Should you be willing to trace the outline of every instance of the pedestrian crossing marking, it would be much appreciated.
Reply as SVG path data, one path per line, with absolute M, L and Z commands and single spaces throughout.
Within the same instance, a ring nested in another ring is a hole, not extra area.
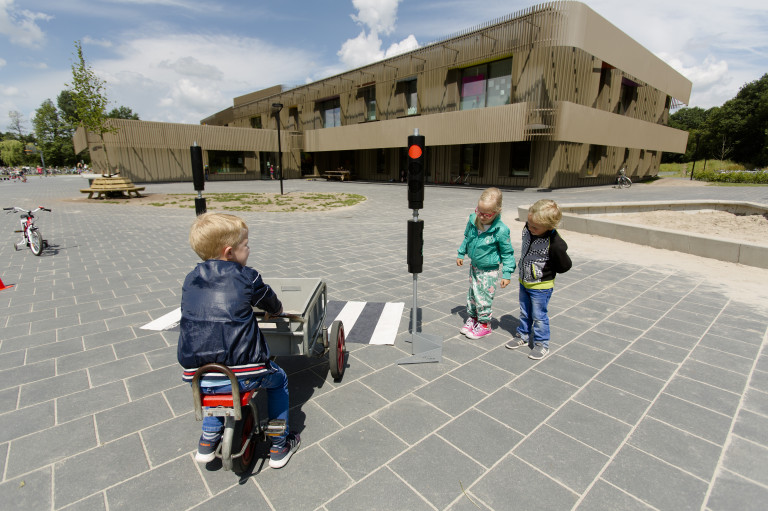
M 328 301 L 326 308 L 326 316 L 324 326 L 329 329 L 333 321 L 339 320 L 343 322 L 347 343 L 355 343 L 385 345 L 393 345 L 398 331 L 404 308 L 404 302 L 387 302 L 341 301 Z M 181 317 L 181 310 L 178 308 L 140 327 L 145 330 L 162 331 L 178 331 Z

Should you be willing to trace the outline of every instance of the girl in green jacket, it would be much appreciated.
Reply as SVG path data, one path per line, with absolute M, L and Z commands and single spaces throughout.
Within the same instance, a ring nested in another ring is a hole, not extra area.
M 500 285 L 504 289 L 510 282 L 511 276 L 515 269 L 514 251 L 510 239 L 510 229 L 501 221 L 502 193 L 498 188 L 488 188 L 482 192 L 474 213 L 470 214 L 464 233 L 464 239 L 458 250 L 457 265 L 463 267 L 465 254 L 471 258 L 470 275 L 470 285 L 467 295 L 467 312 L 468 318 L 460 331 L 470 339 L 478 339 L 491 333 L 492 302 L 501 276 Z

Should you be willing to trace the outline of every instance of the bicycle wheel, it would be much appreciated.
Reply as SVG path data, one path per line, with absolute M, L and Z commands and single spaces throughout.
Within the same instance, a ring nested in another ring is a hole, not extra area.
M 329 335 L 329 363 L 331 376 L 336 380 L 341 380 L 345 370 L 345 333 L 342 321 L 338 320 L 332 323 Z
M 245 473 L 248 469 L 253 461 L 256 448 L 256 437 L 252 435 L 255 428 L 257 427 L 253 411 L 250 405 L 241 407 L 242 415 L 242 419 L 236 422 L 235 425 L 232 446 L 232 454 L 239 453 L 246 441 L 250 438 L 250 442 L 241 456 L 232 459 L 232 470 L 239 475 Z
M 43 240 L 41 234 L 36 230 L 30 230 L 28 233 L 29 245 L 30 249 L 35 256 L 39 256 L 43 250 Z
M 629 178 L 625 176 L 621 176 L 619 179 L 619 187 L 622 188 L 628 188 L 630 187 L 632 183 L 630 179 Z

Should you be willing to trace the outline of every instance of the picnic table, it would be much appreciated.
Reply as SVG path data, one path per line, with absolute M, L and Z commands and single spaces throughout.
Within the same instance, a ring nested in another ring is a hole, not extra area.
M 136 187 L 130 179 L 118 177 L 102 177 L 93 179 L 88 189 L 80 189 L 81 193 L 88 193 L 88 199 L 91 199 L 96 193 L 96 199 L 100 199 L 104 196 L 113 196 L 115 195 L 125 197 L 125 193 L 129 199 L 132 193 L 137 197 L 141 197 L 139 192 L 144 190 L 146 187 Z
M 337 179 L 341 181 L 346 181 L 350 180 L 350 171 L 342 169 L 332 170 L 324 172 L 323 176 L 328 180 Z

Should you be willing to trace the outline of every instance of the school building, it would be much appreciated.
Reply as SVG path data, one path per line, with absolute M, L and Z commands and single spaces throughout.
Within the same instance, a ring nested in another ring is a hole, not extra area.
M 427 182 L 441 184 L 459 182 L 506 187 L 560 188 L 612 183 L 622 166 L 633 180 L 657 174 L 662 152 L 685 152 L 688 133 L 667 126 L 670 109 L 689 102 L 691 82 L 583 3 L 572 1 L 558 1 L 537 5 L 400 55 L 298 87 L 276 86 L 234 98 L 232 106 L 191 125 L 113 119 L 120 131 L 100 139 L 79 129 L 74 138 L 76 152 L 89 148 L 95 169 L 105 168 L 104 150 L 121 175 L 137 182 L 192 181 L 190 145 L 201 145 L 210 180 L 270 179 L 270 166 L 277 172 L 278 148 L 282 151 L 282 177 L 292 179 L 343 169 L 359 180 L 401 181 L 407 168 L 406 141 L 416 128 L 426 139 Z

